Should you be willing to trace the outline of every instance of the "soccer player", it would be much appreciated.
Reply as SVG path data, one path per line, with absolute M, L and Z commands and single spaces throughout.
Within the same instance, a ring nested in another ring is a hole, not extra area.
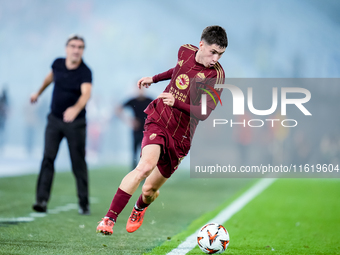
M 92 75 L 91 71 L 83 61 L 82 58 L 85 46 L 84 39 L 77 35 L 71 35 L 66 42 L 66 58 L 57 58 L 52 65 L 52 70 L 46 77 L 38 92 L 31 95 L 31 103 L 35 103 L 43 91 L 54 81 L 54 87 L 51 106 L 51 112 L 48 116 L 48 121 L 45 132 L 45 138 L 44 155 L 37 184 L 36 195 L 36 201 L 32 209 L 38 212 L 46 212 L 54 174 L 54 163 L 59 147 L 61 140 L 66 137 L 68 144 L 72 165 L 72 169 L 76 179 L 78 197 L 79 201 L 79 213 L 85 215 L 90 213 L 89 207 L 88 190 L 88 172 L 85 157 L 86 124 L 85 113 L 85 106 L 91 95 L 92 83 Z
M 224 70 L 218 61 L 225 51 L 228 44 L 227 34 L 221 26 L 209 26 L 203 30 L 199 47 L 188 44 L 181 46 L 178 52 L 178 61 L 175 67 L 163 73 L 150 77 L 145 77 L 139 80 L 137 84 L 139 88 L 143 86 L 147 88 L 153 83 L 171 79 L 169 84 L 157 98 L 149 104 L 145 111 L 148 116 L 145 122 L 141 158 L 136 168 L 124 177 L 114 197 L 107 213 L 97 227 L 97 232 L 110 235 L 118 216 L 124 208 L 142 180 L 146 179 L 142 189 L 142 193 L 138 199 L 127 222 L 126 228 L 127 232 L 135 232 L 142 224 L 145 212 L 150 204 L 158 197 L 160 188 L 175 171 L 183 158 L 187 155 L 198 122 L 206 119 L 215 107 L 214 99 L 218 96 L 213 93 L 221 94 L 221 90 L 214 90 L 213 85 L 224 83 Z M 201 95 L 203 90 L 208 90 L 215 98 L 207 100 L 206 115 L 201 115 Z

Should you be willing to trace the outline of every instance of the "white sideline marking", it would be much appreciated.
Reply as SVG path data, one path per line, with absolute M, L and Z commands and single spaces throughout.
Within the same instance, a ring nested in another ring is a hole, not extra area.
M 77 209 L 78 207 L 78 205 L 74 203 L 70 203 L 63 206 L 59 206 L 54 209 L 48 210 L 48 214 L 46 213 L 34 213 L 36 212 L 30 213 L 28 217 L 8 218 L 0 218 L 0 223 L 7 223 L 12 222 L 10 223 L 23 222 L 31 222 L 35 220 L 37 218 L 41 218 L 46 216 L 49 214 L 57 214 L 61 212 L 65 212 L 71 210 Z
M 9 222 L 14 223 L 19 222 L 17 223 L 22 222 L 30 222 L 34 220 L 34 218 L 32 217 L 20 217 L 16 218 L 0 218 L 0 224 L 4 222 L 7 223 Z
M 222 211 L 214 218 L 209 221 L 208 223 L 212 222 L 222 224 L 228 220 L 259 194 L 274 182 L 277 178 L 265 178 L 267 179 L 262 179 L 249 189 L 242 195 Z M 201 229 L 198 229 L 195 233 L 186 238 L 186 240 L 180 244 L 177 248 L 174 249 L 170 252 L 166 255 L 180 255 L 185 254 L 192 250 L 197 244 L 197 232 Z
M 2 223 L 31 222 L 35 220 L 37 218 L 41 218 L 46 216 L 49 214 L 59 214 L 60 212 L 64 212 L 72 210 L 78 209 L 78 205 L 75 203 L 69 203 L 63 206 L 57 206 L 56 208 L 52 209 L 48 209 L 47 213 L 38 213 L 34 212 L 29 214 L 29 216 L 25 217 L 21 217 L 13 218 L 15 217 L 9 218 L 0 218 L 0 224 Z M 99 202 L 98 198 L 90 197 L 90 202 L 91 204 L 95 204 Z

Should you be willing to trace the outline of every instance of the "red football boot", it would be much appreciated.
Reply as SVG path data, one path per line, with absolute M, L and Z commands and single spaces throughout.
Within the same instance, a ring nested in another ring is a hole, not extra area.
M 129 233 L 131 233 L 135 231 L 142 225 L 144 217 L 145 212 L 147 208 L 147 207 L 142 210 L 136 210 L 134 207 L 131 214 L 127 222 L 126 229 Z
M 114 220 L 108 217 L 104 217 L 97 227 L 96 231 L 97 233 L 101 233 L 105 235 L 110 235 L 114 232 L 113 231 L 112 229 L 115 223 Z

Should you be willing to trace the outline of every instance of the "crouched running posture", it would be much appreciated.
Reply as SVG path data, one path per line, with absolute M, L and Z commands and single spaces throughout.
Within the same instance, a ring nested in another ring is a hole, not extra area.
M 127 232 L 134 232 L 142 225 L 145 212 L 149 205 L 158 197 L 160 188 L 175 171 L 183 158 L 188 154 L 195 130 L 200 120 L 205 120 L 216 106 L 214 101 L 217 102 L 222 90 L 214 90 L 214 84 L 222 84 L 224 80 L 224 70 L 218 61 L 224 52 L 228 44 L 227 34 L 221 26 L 209 26 L 203 30 L 199 48 L 189 44 L 181 46 L 178 52 L 178 61 L 175 67 L 163 73 L 150 77 L 145 77 L 139 80 L 137 84 L 139 88 L 143 86 L 147 88 L 153 83 L 171 79 L 169 84 L 159 96 L 149 104 L 145 111 L 147 118 L 145 122 L 142 144 L 141 158 L 136 168 L 124 177 L 114 197 L 107 213 L 97 227 L 97 232 L 109 235 L 113 233 L 112 229 L 118 217 L 141 182 L 146 179 L 142 189 L 142 193 L 138 199 L 127 222 L 126 228 Z M 207 111 L 206 115 L 201 115 L 201 94 L 207 91 L 215 98 L 209 96 L 207 102 Z

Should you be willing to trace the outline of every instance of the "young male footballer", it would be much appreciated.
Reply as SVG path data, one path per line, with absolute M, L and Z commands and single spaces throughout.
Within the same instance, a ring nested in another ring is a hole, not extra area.
M 211 26 L 204 28 L 198 48 L 189 44 L 182 45 L 178 52 L 178 61 L 175 67 L 163 73 L 150 77 L 142 77 L 137 84 L 139 88 L 143 86 L 147 88 L 153 83 L 170 79 L 170 83 L 160 95 L 148 105 L 145 111 L 147 118 L 145 122 L 141 156 L 140 160 L 136 168 L 124 177 L 114 197 L 107 213 L 97 227 L 97 232 L 109 235 L 113 233 L 112 229 L 118 217 L 141 182 L 145 179 L 142 189 L 142 193 L 138 199 L 127 222 L 126 228 L 127 232 L 134 232 L 142 225 L 145 212 L 150 204 L 158 197 L 160 188 L 176 170 L 181 161 L 188 153 L 195 130 L 199 121 L 205 120 L 216 107 L 215 103 L 222 91 L 213 89 L 215 84 L 222 84 L 224 80 L 224 70 L 218 61 L 225 51 L 228 44 L 227 34 L 221 26 Z M 201 115 L 201 95 L 206 90 L 215 98 L 208 97 L 206 115 Z

